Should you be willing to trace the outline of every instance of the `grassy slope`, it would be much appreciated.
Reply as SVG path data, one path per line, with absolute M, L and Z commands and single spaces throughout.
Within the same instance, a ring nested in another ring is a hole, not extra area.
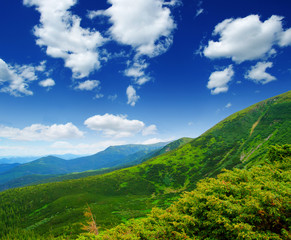
M 268 146 L 272 144 L 279 144 L 290 143 L 291 139 L 290 119 L 291 99 L 291 92 L 264 101 L 232 115 L 209 130 L 198 138 L 175 150 L 149 160 L 137 166 L 102 175 L 58 183 L 53 183 L 6 191 L 0 194 L 0 219 L 4 219 L 0 224 L 0 233 L 5 234 L 12 225 L 34 230 L 42 235 L 50 232 L 54 235 L 76 233 L 81 230 L 78 223 L 84 219 L 82 213 L 87 202 L 96 216 L 97 224 L 103 228 L 109 228 L 130 218 L 143 216 L 154 206 L 166 207 L 183 189 L 191 190 L 195 188 L 197 181 L 203 178 L 217 175 L 222 168 L 249 167 L 260 162 L 265 156 Z M 10 212 L 14 213 L 7 219 Z M 252 127 L 257 121 L 256 128 Z
M 286 240 L 290 238 L 291 184 L 291 145 L 285 145 L 281 147 L 272 147 L 269 156 L 264 161 L 264 165 L 260 166 L 255 166 L 247 170 L 229 170 L 215 178 L 210 178 L 200 181 L 197 187 L 194 191 L 186 193 L 179 200 L 166 210 L 155 208 L 146 218 L 139 220 L 134 220 L 105 232 L 98 236 L 87 234 L 82 234 L 78 240 L 92 239 L 104 239 L 108 240 L 123 239 L 176 239 L 194 239 L 198 240 L 211 239 L 223 240 L 228 239 L 247 239 L 251 240 L 266 239 Z

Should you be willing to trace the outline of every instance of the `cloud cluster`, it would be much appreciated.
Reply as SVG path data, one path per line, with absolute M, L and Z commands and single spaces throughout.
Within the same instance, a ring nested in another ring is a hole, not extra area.
M 174 0 L 170 1 L 158 0 L 107 0 L 111 5 L 108 9 L 89 12 L 88 17 L 92 19 L 98 16 L 107 16 L 111 25 L 109 31 L 111 38 L 120 44 L 130 46 L 135 52 L 134 57 L 124 74 L 134 80 L 134 84 L 140 86 L 151 80 L 145 71 L 149 65 L 145 60 L 145 57 L 154 57 L 166 52 L 173 42 L 173 32 L 176 27 L 170 8 L 180 3 L 180 1 Z M 131 86 L 127 87 L 128 104 L 134 106 L 139 97 L 136 94 L 136 90 Z
M 42 62 L 41 64 L 37 66 L 29 65 L 11 65 L 6 63 L 5 61 L 0 58 L 0 92 L 5 92 L 15 96 L 33 95 L 33 91 L 29 90 L 29 85 L 34 81 L 38 80 L 38 74 L 45 71 L 45 62 Z
M 231 81 L 234 74 L 233 68 L 231 64 L 229 67 L 221 71 L 216 71 L 211 74 L 209 78 L 209 80 L 207 86 L 208 89 L 211 89 L 211 94 L 213 94 L 213 95 L 228 91 L 228 83 Z
M 65 62 L 65 66 L 72 70 L 74 78 L 83 78 L 88 76 L 92 72 L 100 67 L 100 62 L 98 50 L 97 48 L 103 44 L 105 40 L 98 31 L 83 28 L 80 26 L 81 18 L 73 14 L 68 10 L 77 3 L 77 0 L 52 0 L 48 1 L 42 0 L 24 0 L 23 3 L 27 6 L 35 6 L 41 15 L 40 20 L 40 24 L 34 28 L 34 34 L 37 38 L 36 44 L 47 49 L 46 50 L 46 54 L 54 58 L 62 58 Z
M 214 30 L 213 35 L 218 35 L 220 36 L 218 41 L 210 40 L 205 48 L 203 52 L 206 57 L 211 58 L 229 58 L 238 63 L 249 60 L 254 60 L 262 58 L 275 53 L 275 49 L 273 48 L 275 45 L 286 46 L 291 43 L 291 39 L 288 37 L 290 29 L 287 33 L 283 31 L 282 22 L 283 17 L 274 15 L 262 23 L 258 15 L 250 15 L 244 18 L 227 19 L 217 25 Z
M 267 68 L 271 68 L 273 65 L 273 63 L 271 62 L 259 62 L 254 66 L 252 66 L 250 70 L 246 73 L 245 78 L 249 79 L 257 83 L 265 84 L 270 82 L 276 80 L 276 78 L 268 73 L 266 71 Z
M 130 137 L 142 131 L 143 135 L 148 135 L 156 133 L 157 129 L 155 125 L 150 125 L 148 128 L 142 121 L 136 120 L 131 120 L 127 119 L 127 117 L 123 115 L 118 115 L 107 114 L 103 115 L 96 115 L 91 117 L 87 119 L 84 123 L 89 129 L 102 132 L 104 136 L 109 137 L 119 138 L 126 137 Z
M 125 75 L 134 79 L 134 83 L 138 85 L 142 85 L 149 81 L 150 81 L 150 77 L 145 73 L 145 69 L 149 66 L 148 63 L 147 64 L 144 60 L 142 61 L 137 61 L 132 64 L 129 68 L 125 70 Z
M 283 17 L 274 15 L 265 21 L 261 21 L 259 15 L 250 15 L 243 18 L 227 19 L 216 25 L 212 36 L 219 36 L 218 41 L 210 40 L 207 46 L 202 47 L 204 56 L 211 59 L 220 58 L 229 58 L 236 63 L 239 64 L 246 61 L 266 59 L 277 54 L 276 48 L 291 46 L 291 28 L 284 30 L 283 25 Z M 270 62 L 259 62 L 254 66 L 245 74 L 245 78 L 252 80 L 257 83 L 265 84 L 277 79 L 270 74 L 266 73 L 266 69 L 274 65 Z M 228 91 L 227 83 L 228 83 L 235 72 L 229 70 L 225 72 L 215 72 L 210 76 L 211 78 L 207 86 L 209 89 L 213 89 L 211 94 L 215 94 Z
M 22 129 L 4 126 L 0 126 L 0 138 L 6 138 L 14 140 L 25 141 L 50 141 L 62 139 L 66 139 L 79 138 L 83 137 L 84 133 L 77 128 L 76 126 L 71 123 L 65 124 L 58 124 L 60 125 L 55 124 L 48 126 L 40 124 L 34 124 L 28 127 Z

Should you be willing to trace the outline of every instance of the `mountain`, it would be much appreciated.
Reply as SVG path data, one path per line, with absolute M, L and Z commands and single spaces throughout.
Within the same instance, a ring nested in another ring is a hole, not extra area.
M 47 177 L 39 176 L 41 179 L 53 177 L 52 175 L 67 174 L 65 173 L 80 172 L 91 170 L 113 167 L 124 164 L 129 164 L 133 161 L 137 161 L 146 155 L 166 145 L 168 143 L 156 143 L 158 144 L 144 145 L 133 144 L 109 147 L 103 151 L 90 156 L 82 157 L 70 160 L 66 160 L 53 156 L 44 157 L 31 162 L 19 165 L 9 169 L 7 165 L 7 171 L 3 171 L 0 177 L 0 182 L 1 184 L 0 189 L 6 189 L 12 186 L 22 186 L 31 182 L 32 180 L 37 181 L 38 175 L 48 175 Z M 22 178 L 30 175 L 35 175 L 27 178 Z
M 13 163 L 11 164 L 0 164 L 0 173 L 3 173 L 12 169 L 19 165 L 19 163 Z
M 11 180 L 4 183 L 5 184 L 0 184 L 0 192 L 7 189 L 19 187 L 39 184 L 43 183 L 58 182 L 62 181 L 67 180 L 77 179 L 85 177 L 98 175 L 103 174 L 110 172 L 127 167 L 136 165 L 141 163 L 153 157 L 161 155 L 167 152 L 175 149 L 194 139 L 191 138 L 182 138 L 168 144 L 162 148 L 158 148 L 158 150 L 154 150 L 150 151 L 149 149 L 132 154 L 128 156 L 124 159 L 122 159 L 122 163 L 117 165 L 113 167 L 106 168 L 102 168 L 97 170 L 90 170 L 82 172 L 78 172 L 65 174 L 34 174 L 22 176 Z
M 166 208 L 174 201 L 178 199 L 180 194 L 185 191 L 193 191 L 196 187 L 199 180 L 211 177 L 216 177 L 224 168 L 229 169 L 237 168 L 244 169 L 254 168 L 265 165 L 268 150 L 271 145 L 291 143 L 291 91 L 278 96 L 268 99 L 236 113 L 222 121 L 197 138 L 173 150 L 148 160 L 135 166 L 118 170 L 105 174 L 61 182 L 44 184 L 9 190 L 0 193 L 0 236 L 10 236 L 17 231 L 23 234 L 38 234 L 45 238 L 51 239 L 57 236 L 68 235 L 71 240 L 83 231 L 80 222 L 84 223 L 86 219 L 83 214 L 88 205 L 95 216 L 95 221 L 101 232 L 107 229 L 128 221 L 128 219 L 142 217 L 149 213 L 153 207 Z M 253 189 L 250 185 L 249 189 Z
M 30 156 L 32 157 L 10 157 L 0 158 L 0 164 L 6 164 L 21 163 L 19 164 L 26 163 L 37 159 L 40 157 L 36 157 Z
M 183 137 L 185 138 L 181 138 L 168 144 L 162 148 L 156 151 L 152 154 L 149 155 L 144 158 L 144 160 L 149 160 L 147 159 L 153 158 L 166 153 L 178 148 L 193 140 L 193 138 Z

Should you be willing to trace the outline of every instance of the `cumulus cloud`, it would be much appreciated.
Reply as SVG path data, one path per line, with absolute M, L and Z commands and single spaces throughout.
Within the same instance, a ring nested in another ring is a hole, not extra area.
M 34 124 L 28 127 L 22 129 L 4 126 L 0 126 L 0 138 L 6 138 L 14 140 L 25 141 L 50 141 L 62 139 L 66 139 L 79 138 L 83 137 L 84 133 L 77 128 L 76 126 L 71 123 L 65 124 L 58 124 L 60 125 L 55 124 L 48 126 L 40 124 Z
M 132 87 L 134 86 L 129 85 L 126 91 L 126 92 L 128 100 L 127 104 L 132 105 L 130 106 L 135 106 L 136 103 L 140 97 L 136 94 L 136 90 Z
M 142 134 L 144 136 L 157 134 L 157 129 L 156 125 L 151 125 L 143 129 Z
M 222 71 L 216 71 L 211 74 L 209 78 L 209 80 L 207 86 L 208 89 L 211 89 L 211 94 L 213 94 L 213 95 L 228 91 L 228 83 L 231 81 L 234 74 L 233 68 L 231 64 L 228 68 L 226 68 Z
M 24 0 L 23 2 L 27 7 L 35 6 L 40 15 L 40 24 L 34 28 L 34 34 L 37 38 L 36 44 L 45 48 L 48 55 L 54 58 L 61 58 L 65 61 L 65 66 L 72 70 L 74 78 L 82 78 L 86 77 L 95 70 L 100 68 L 100 62 L 98 50 L 97 48 L 104 44 L 105 40 L 98 31 L 83 28 L 80 26 L 81 18 L 73 14 L 68 10 L 77 3 L 77 0 L 52 0 L 48 1 L 44 0 Z
M 213 35 L 219 37 L 218 41 L 210 40 L 202 53 L 207 57 L 212 59 L 217 58 L 229 58 L 238 63 L 250 60 L 260 59 L 273 54 L 277 51 L 273 47 L 277 45 L 283 47 L 291 44 L 291 34 L 290 29 L 284 32 L 282 25 L 282 17 L 274 15 L 265 21 L 261 21 L 259 15 L 250 15 L 244 18 L 227 19 L 217 25 L 214 30 Z
M 29 84 L 38 79 L 37 72 L 42 72 L 46 69 L 45 68 L 43 61 L 39 66 L 27 65 L 13 65 L 7 64 L 4 60 L 0 59 L 0 92 L 5 92 L 15 96 L 33 95 L 33 93 L 29 88 Z
M 168 2 L 163 0 L 108 0 L 108 3 L 113 5 L 104 11 L 97 11 L 89 12 L 89 17 L 94 18 L 92 17 L 103 15 L 108 16 L 112 25 L 109 30 L 110 33 L 113 39 L 122 44 L 131 46 L 136 50 L 138 54 L 150 56 L 151 57 L 156 56 L 166 51 L 172 42 L 172 33 L 176 26 L 172 17 L 171 12 L 168 6 L 176 4 L 177 1 Z
M 259 62 L 254 66 L 252 66 L 250 70 L 246 73 L 245 78 L 249 79 L 255 82 L 256 83 L 266 84 L 272 81 L 276 80 L 276 78 L 268 73 L 266 71 L 267 68 L 271 68 L 273 65 L 273 63 L 271 62 Z
M 94 89 L 95 88 L 96 88 L 100 85 L 100 81 L 96 80 L 86 80 L 86 81 L 78 83 L 78 84 L 75 88 L 75 89 L 84 91 L 87 90 L 85 91 L 90 91 Z
M 53 79 L 49 78 L 48 79 L 40 81 L 39 84 L 40 86 L 45 87 L 51 87 L 55 85 L 55 81 Z
M 123 137 L 129 137 L 134 135 L 140 132 L 145 128 L 145 124 L 141 121 L 137 120 L 131 120 L 127 119 L 125 115 L 118 115 L 107 114 L 103 115 L 96 115 L 87 119 L 84 123 L 86 126 L 92 130 L 101 131 L 105 136 L 110 137 L 120 138 Z

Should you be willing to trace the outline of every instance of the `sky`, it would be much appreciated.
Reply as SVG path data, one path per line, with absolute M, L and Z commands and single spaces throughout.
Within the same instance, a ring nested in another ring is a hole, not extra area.
M 109 146 L 134 143 L 139 144 L 148 144 L 164 141 L 170 141 L 183 137 L 197 137 L 224 118 L 255 103 L 290 90 L 291 82 L 291 0 L 249 0 L 239 1 L 219 0 L 100 0 L 96 1 L 84 0 L 10 0 L 0 1 L 0 157 L 15 156 L 42 156 L 52 154 L 92 154 L 102 150 Z

